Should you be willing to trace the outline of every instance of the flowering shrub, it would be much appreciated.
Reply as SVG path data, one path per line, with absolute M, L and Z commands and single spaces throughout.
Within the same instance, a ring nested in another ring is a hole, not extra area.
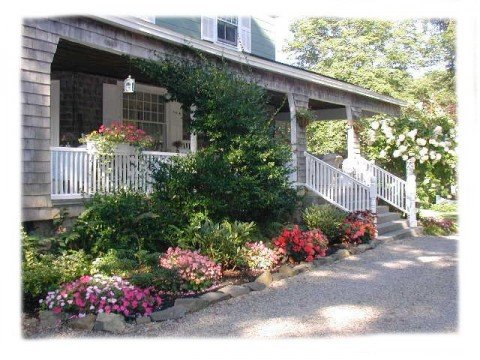
M 358 211 L 349 214 L 343 222 L 342 227 L 344 234 L 344 242 L 351 244 L 355 244 L 368 243 L 377 236 L 377 231 L 375 221 L 375 215 L 370 211 Z
M 250 269 L 261 269 L 265 270 L 273 268 L 277 264 L 279 260 L 274 250 L 268 248 L 264 243 L 260 241 L 261 242 L 248 243 L 242 248 L 241 252 L 241 256 L 246 265 Z
M 453 115 L 448 113 L 432 99 L 428 101 L 420 102 L 405 109 L 405 115 L 397 118 L 378 117 L 372 122 L 364 122 L 364 129 L 361 135 L 361 140 L 370 159 L 375 160 L 381 166 L 401 177 L 405 177 L 405 161 L 411 159 L 415 161 L 415 172 L 417 176 L 417 187 L 419 199 L 425 204 L 433 202 L 436 194 L 448 198 L 452 197 L 456 182 L 457 142 L 456 124 Z
M 215 284 L 221 278 L 221 267 L 207 257 L 202 255 L 195 251 L 183 250 L 177 247 L 175 248 L 169 248 L 165 254 L 160 259 L 160 266 L 169 269 L 175 269 L 179 274 L 183 282 L 182 287 L 184 290 L 201 291 Z
M 457 232 L 457 225 L 453 220 L 449 219 L 424 218 L 421 217 L 420 222 L 423 227 L 423 232 L 428 235 L 449 235 Z
M 136 128 L 136 126 L 131 124 L 123 124 L 120 122 L 113 122 L 110 127 L 108 127 L 101 125 L 98 131 L 94 131 L 82 137 L 79 141 L 82 143 L 92 142 L 94 143 L 99 154 L 108 156 L 113 154 L 115 146 L 119 144 L 128 144 L 137 148 L 150 148 L 153 144 L 153 138 L 149 136 L 141 129 Z
M 48 292 L 46 298 L 39 301 L 42 308 L 51 310 L 56 313 L 65 312 L 81 316 L 90 313 L 118 313 L 126 316 L 133 315 L 148 315 L 161 305 L 162 300 L 152 287 L 143 289 L 132 285 L 128 282 L 119 277 L 106 277 L 102 275 L 96 275 L 94 276 L 82 276 L 76 281 L 64 284 L 57 290 Z
M 293 229 L 285 229 L 281 235 L 273 241 L 274 245 L 279 248 L 279 253 L 290 257 L 296 261 L 305 261 L 309 262 L 313 261 L 315 257 L 321 257 L 326 256 L 326 251 L 328 247 L 328 241 L 324 234 L 319 230 L 301 231 L 297 224 Z

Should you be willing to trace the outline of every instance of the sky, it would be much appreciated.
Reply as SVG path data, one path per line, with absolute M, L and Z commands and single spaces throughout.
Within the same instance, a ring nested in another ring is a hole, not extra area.
M 289 29 L 290 24 L 297 19 L 301 18 L 301 16 L 288 16 L 278 16 L 276 19 L 275 36 L 276 56 L 276 60 L 283 63 L 292 64 L 293 60 L 287 56 L 287 54 L 282 50 L 284 45 L 286 44 L 288 40 L 292 38 L 292 35 Z

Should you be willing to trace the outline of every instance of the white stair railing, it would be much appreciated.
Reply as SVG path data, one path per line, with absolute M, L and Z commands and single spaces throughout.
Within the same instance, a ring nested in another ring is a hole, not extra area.
M 305 152 L 306 160 L 306 187 L 313 191 L 334 205 L 346 211 L 369 210 L 376 212 L 376 183 L 372 177 L 372 184 L 366 185 L 351 176 L 319 159 L 310 153 Z
M 370 182 L 372 177 L 376 178 L 377 192 L 377 196 L 386 202 L 408 215 L 410 226 L 416 226 L 416 210 L 415 206 L 416 192 L 416 185 L 414 171 L 414 163 L 409 160 L 406 168 L 407 180 L 403 180 L 370 161 L 358 155 L 345 160 L 346 168 L 344 167 L 345 171 L 358 180 L 365 184 Z
M 110 159 L 89 152 L 85 148 L 51 147 L 51 196 L 52 200 L 78 199 L 92 195 L 98 192 L 103 193 L 108 193 L 125 188 L 148 193 L 152 192 L 152 179 L 153 167 L 157 162 L 167 162 L 174 156 L 178 156 L 183 154 L 151 151 L 144 151 L 138 154 L 115 153 Z

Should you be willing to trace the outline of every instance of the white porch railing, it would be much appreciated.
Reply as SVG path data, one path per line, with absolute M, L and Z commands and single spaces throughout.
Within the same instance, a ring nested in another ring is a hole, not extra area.
M 376 165 L 371 161 L 357 155 L 355 157 L 346 159 L 344 163 L 348 165 L 344 170 L 358 180 L 365 184 L 369 184 L 372 177 L 376 179 L 377 191 L 377 196 L 408 215 L 410 226 L 416 226 L 416 211 L 415 207 L 416 191 L 416 187 L 414 171 L 414 163 L 410 161 L 407 164 L 407 180 L 402 179 Z
M 97 192 L 106 193 L 125 188 L 148 193 L 152 191 L 152 171 L 157 161 L 166 162 L 174 156 L 178 156 L 183 154 L 149 151 L 144 151 L 139 154 L 133 154 L 117 153 L 110 159 L 88 152 L 85 148 L 51 147 L 51 200 L 77 199 L 89 196 Z
M 342 171 L 330 165 L 305 151 L 306 161 L 306 186 L 313 191 L 328 201 L 346 211 L 369 210 L 376 212 L 376 183 L 374 182 L 368 186 Z

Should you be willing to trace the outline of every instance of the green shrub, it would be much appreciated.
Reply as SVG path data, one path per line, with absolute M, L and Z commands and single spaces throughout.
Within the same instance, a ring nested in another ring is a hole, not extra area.
M 165 224 L 160 213 L 152 213 L 152 204 L 150 198 L 143 194 L 123 190 L 113 194 L 96 194 L 86 205 L 86 209 L 78 218 L 69 237 L 70 242 L 75 243 L 77 247 L 84 249 L 96 256 L 107 253 L 109 249 L 120 249 L 136 251 L 140 250 L 159 251 L 165 250 L 169 244 L 164 235 Z
M 303 220 L 309 229 L 320 229 L 327 237 L 330 243 L 333 244 L 340 243 L 344 234 L 341 229 L 342 224 L 347 216 L 347 213 L 329 204 L 324 204 L 322 205 L 313 205 L 305 209 L 303 213 Z
M 430 208 L 432 210 L 442 212 L 450 212 L 454 213 L 457 212 L 457 203 L 443 202 L 445 203 L 440 203 L 432 205 Z
M 122 256 L 121 252 L 114 249 L 110 249 L 105 255 L 96 258 L 92 263 L 91 270 L 91 274 L 95 274 L 99 273 L 110 276 L 117 275 L 115 276 L 127 277 L 135 270 L 139 267 L 139 263 L 136 260 Z
M 23 254 L 22 269 L 23 297 L 25 310 L 33 310 L 38 304 L 38 300 L 48 292 L 56 289 L 60 284 L 74 280 L 90 272 L 90 258 L 85 254 L 83 250 L 76 251 L 70 250 L 59 256 L 48 254 L 43 254 L 30 250 L 24 250 Z
M 240 253 L 245 244 L 251 240 L 251 234 L 254 230 L 255 226 L 253 222 L 249 223 L 224 221 L 221 223 L 215 223 L 207 218 L 206 220 L 196 221 L 185 228 L 177 230 L 178 244 L 182 249 L 198 250 L 204 255 L 222 265 L 223 268 L 234 268 L 239 265 L 244 264 Z
M 148 287 L 153 286 L 158 290 L 176 293 L 180 291 L 182 283 L 182 281 L 176 270 L 158 267 L 149 272 L 142 272 L 133 274 L 130 279 L 130 283 L 137 286 L 144 288 Z M 158 257 L 157 259 L 157 265 L 158 263 Z

